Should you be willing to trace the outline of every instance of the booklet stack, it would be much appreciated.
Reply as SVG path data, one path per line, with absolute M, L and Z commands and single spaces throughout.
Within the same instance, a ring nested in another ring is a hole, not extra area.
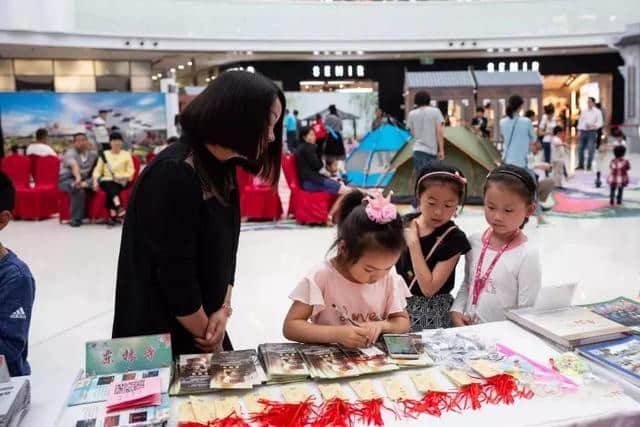
M 9 378 L 7 382 L 0 382 L 0 427 L 16 426 L 20 424 L 30 405 L 30 384 L 28 379 L 19 377 L 14 378 Z M 0 362 L 4 363 L 4 357 L 0 356 Z
M 269 384 L 279 384 L 304 381 L 311 375 L 300 350 L 301 345 L 294 343 L 269 343 L 259 345 L 258 350 L 261 359 L 265 369 Z
M 572 350 L 576 347 L 608 341 L 621 338 L 632 332 L 630 328 L 612 321 L 583 307 L 572 306 L 564 308 L 549 310 L 538 310 L 530 308 L 511 310 L 505 313 L 506 317 L 511 320 L 534 333 L 538 334 L 564 348 Z
M 208 354 L 181 355 L 177 363 L 175 379 L 170 391 L 170 395 L 180 395 L 210 392 L 214 390 L 231 389 L 250 389 L 257 385 L 265 383 L 267 379 L 255 350 L 242 350 Z
M 170 382 L 172 359 L 171 340 L 169 334 L 157 335 L 88 342 L 86 348 L 85 374 L 79 377 L 74 384 L 67 404 L 56 425 L 61 426 L 91 427 L 136 426 L 162 426 L 168 421 L 170 413 L 168 390 Z
M 631 299 L 623 297 L 618 297 L 616 299 L 592 304 L 584 305 L 588 309 L 605 317 L 612 321 L 631 328 L 635 334 L 640 334 L 640 303 Z

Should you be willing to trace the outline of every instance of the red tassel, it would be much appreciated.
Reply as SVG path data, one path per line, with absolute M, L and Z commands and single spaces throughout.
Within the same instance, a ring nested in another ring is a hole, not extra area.
M 354 425 L 357 413 L 359 413 L 357 405 L 339 398 L 334 398 L 327 401 L 320 407 L 317 415 L 312 425 L 314 427 L 334 426 L 335 427 L 350 427 Z
M 313 412 L 313 399 L 309 398 L 301 403 L 294 404 L 277 402 L 269 400 L 261 399 L 257 401 L 265 407 L 261 413 L 251 415 L 251 422 L 255 423 L 262 427 L 285 427 L 303 427 L 309 424 Z
M 234 412 L 225 418 L 217 419 L 210 423 L 208 427 L 250 427 L 248 423 L 240 416 Z
M 534 395 L 532 391 L 525 387 L 518 389 L 518 383 L 510 374 L 500 374 L 487 379 L 486 389 L 487 401 L 493 404 L 503 403 L 508 404 L 513 404 L 516 398 L 520 398 L 531 399 Z
M 385 406 L 383 398 L 373 399 L 359 402 L 357 413 L 357 419 L 366 425 L 383 426 L 384 422 L 382 418 L 382 408 L 386 409 L 394 413 L 397 418 L 397 413 L 392 409 Z
M 182 422 L 178 424 L 178 427 L 208 427 L 206 426 L 208 425 L 195 422 Z
M 422 399 L 418 401 L 414 400 L 406 400 L 399 402 L 403 408 L 403 415 L 410 418 L 416 418 L 422 414 L 427 414 L 438 417 L 441 416 L 442 412 L 448 409 L 451 398 L 450 393 L 443 392 L 429 391 L 424 395 Z
M 471 409 L 476 410 L 480 408 L 482 402 L 486 400 L 486 396 L 484 390 L 484 386 L 477 383 L 472 383 L 462 388 L 455 396 L 449 406 L 449 410 L 457 411 L 467 409 L 471 406 Z

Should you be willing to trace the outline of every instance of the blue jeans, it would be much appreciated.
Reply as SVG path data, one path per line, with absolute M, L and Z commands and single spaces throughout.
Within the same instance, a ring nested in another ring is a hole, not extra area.
M 413 160 L 416 179 L 416 183 L 421 171 L 426 167 L 428 163 L 437 159 L 437 155 L 427 153 L 420 151 L 413 151 Z M 418 205 L 418 201 L 414 199 L 412 204 L 415 209 Z
M 578 168 L 584 168 L 584 153 L 585 149 L 589 149 L 588 150 L 587 170 L 591 169 L 592 163 L 594 156 L 597 137 L 597 130 L 588 130 L 584 131 L 580 131 L 579 144 L 579 151 L 578 155 L 579 161 Z
M 426 167 L 429 162 L 437 159 L 436 155 L 420 151 L 414 151 L 413 155 L 413 159 L 414 167 L 416 174 L 416 179 L 417 179 L 421 171 Z

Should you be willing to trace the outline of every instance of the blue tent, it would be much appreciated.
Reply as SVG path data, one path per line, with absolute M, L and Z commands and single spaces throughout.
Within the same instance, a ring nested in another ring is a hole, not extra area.
M 350 154 L 346 161 L 347 178 L 350 185 L 362 187 L 381 187 L 386 186 L 393 176 L 393 173 L 389 173 L 384 176 L 385 173 L 395 155 L 407 142 L 410 138 L 409 132 L 392 125 L 387 124 L 374 131 L 371 132 L 366 135 L 359 146 Z

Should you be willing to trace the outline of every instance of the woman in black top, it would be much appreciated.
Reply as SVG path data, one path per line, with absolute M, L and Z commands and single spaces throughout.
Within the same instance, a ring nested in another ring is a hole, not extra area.
M 459 257 L 470 250 L 470 245 L 464 233 L 450 219 L 455 215 L 458 205 L 463 202 L 466 185 L 466 180 L 460 171 L 434 160 L 420 173 L 416 187 L 416 197 L 419 202 L 420 213 L 406 216 L 405 238 L 407 242 L 407 248 L 396 265 L 396 270 L 405 280 L 413 296 L 408 299 L 407 309 L 410 315 L 412 331 L 436 328 L 445 328 L 451 326 L 449 311 L 454 299 L 450 294 L 455 284 L 455 270 Z
M 174 355 L 217 351 L 233 349 L 225 331 L 227 320 L 231 313 L 231 296 L 234 280 L 240 223 L 238 192 L 236 181 L 236 165 L 241 165 L 273 185 L 278 183 L 282 145 L 282 112 L 285 106 L 284 94 L 271 81 L 260 75 L 241 71 L 231 71 L 222 74 L 188 105 L 180 117 L 183 133 L 179 141 L 164 149 L 143 172 L 137 182 L 129 202 L 123 230 L 118 268 L 113 338 L 171 332 Z
M 313 192 L 327 192 L 334 195 L 339 195 L 338 199 L 334 202 L 329 212 L 329 222 L 331 222 L 333 216 L 338 206 L 342 196 L 354 190 L 339 181 L 331 178 L 326 174 L 322 174 L 323 170 L 323 164 L 317 154 L 315 132 L 309 127 L 303 127 L 300 132 L 300 142 L 296 151 L 296 163 L 301 187 L 306 191 Z

